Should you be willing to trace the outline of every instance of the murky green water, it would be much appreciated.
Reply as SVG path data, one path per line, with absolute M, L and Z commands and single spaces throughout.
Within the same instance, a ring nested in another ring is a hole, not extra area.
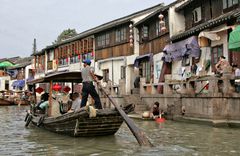
M 144 130 L 155 147 L 152 148 L 140 147 L 135 139 L 125 124 L 123 124 L 119 131 L 113 136 L 90 138 L 76 138 L 60 135 L 33 127 L 25 128 L 24 124 L 25 111 L 28 107 L 8 106 L 10 107 L 2 106 L 0 109 L 0 120 L 1 124 L 0 131 L 0 155 L 42 155 L 55 156 L 70 155 L 77 156 L 81 155 L 96 156 L 100 155 L 104 156 L 153 156 L 213 156 L 240 155 L 240 129 L 220 128 L 214 128 L 210 126 L 204 125 L 191 124 L 166 121 L 165 123 L 159 124 L 152 121 L 141 121 L 135 120 L 136 124 Z

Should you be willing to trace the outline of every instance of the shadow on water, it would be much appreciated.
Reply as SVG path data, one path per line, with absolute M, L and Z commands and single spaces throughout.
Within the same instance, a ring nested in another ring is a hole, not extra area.
M 171 121 L 167 121 L 159 124 L 153 121 L 143 121 L 135 120 L 135 123 L 142 129 L 143 129 L 155 147 L 151 148 L 143 147 L 139 146 L 135 138 L 124 123 L 116 134 L 111 136 L 82 138 L 75 138 L 68 136 L 61 135 L 49 132 L 36 127 L 31 126 L 27 128 L 24 127 L 24 121 L 26 107 L 9 106 L 11 107 L 0 107 L 0 119 L 1 125 L 0 129 L 3 133 L 0 133 L 0 155 L 47 155 L 52 156 L 67 155 L 71 155 L 75 156 L 82 155 L 96 156 L 100 155 L 109 156 L 127 156 L 131 155 L 138 156 L 173 156 L 177 155 L 188 156 L 195 156 L 202 155 L 207 156 L 220 155 L 240 155 L 240 151 L 239 147 L 240 141 L 239 137 L 240 133 L 239 129 L 221 128 L 215 128 L 210 126 L 204 125 L 181 123 Z

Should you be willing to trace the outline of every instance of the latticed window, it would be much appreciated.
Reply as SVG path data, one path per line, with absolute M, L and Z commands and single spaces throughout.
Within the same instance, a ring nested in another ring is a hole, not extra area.
M 106 46 L 110 44 L 110 37 L 109 33 L 105 33 L 107 34 L 103 34 L 97 37 L 97 47 L 102 47 Z
M 149 35 L 149 31 L 148 28 L 149 30 L 148 26 L 143 26 L 142 29 L 142 36 L 141 37 L 143 41 L 146 40 L 148 40 Z
M 239 4 L 240 0 L 223 0 L 223 9 L 226 9 L 238 4 Z
M 116 43 L 117 43 L 121 42 L 126 41 L 127 38 L 126 35 L 127 37 L 126 33 L 126 29 L 124 26 L 123 28 L 117 29 L 115 32 L 115 39 Z

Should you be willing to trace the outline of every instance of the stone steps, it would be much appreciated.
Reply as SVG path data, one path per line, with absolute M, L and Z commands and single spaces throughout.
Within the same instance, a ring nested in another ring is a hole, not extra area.
M 127 104 L 134 104 L 135 106 L 135 110 L 133 110 L 137 113 L 141 113 L 147 110 L 147 106 L 143 103 L 139 94 L 132 94 L 130 95 L 125 95 L 123 96 L 126 103 Z

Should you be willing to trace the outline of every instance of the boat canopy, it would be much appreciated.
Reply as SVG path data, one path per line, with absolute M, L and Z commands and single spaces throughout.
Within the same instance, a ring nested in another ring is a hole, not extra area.
M 68 72 L 56 72 L 45 76 L 45 77 L 37 79 L 35 79 L 27 81 L 27 82 L 28 85 L 32 85 L 38 83 L 49 83 L 50 81 L 57 82 L 69 82 L 80 83 L 82 82 L 82 78 L 81 73 L 80 71 L 71 71 L 73 72 L 66 71 Z M 102 78 L 102 76 L 96 75 L 100 81 Z

